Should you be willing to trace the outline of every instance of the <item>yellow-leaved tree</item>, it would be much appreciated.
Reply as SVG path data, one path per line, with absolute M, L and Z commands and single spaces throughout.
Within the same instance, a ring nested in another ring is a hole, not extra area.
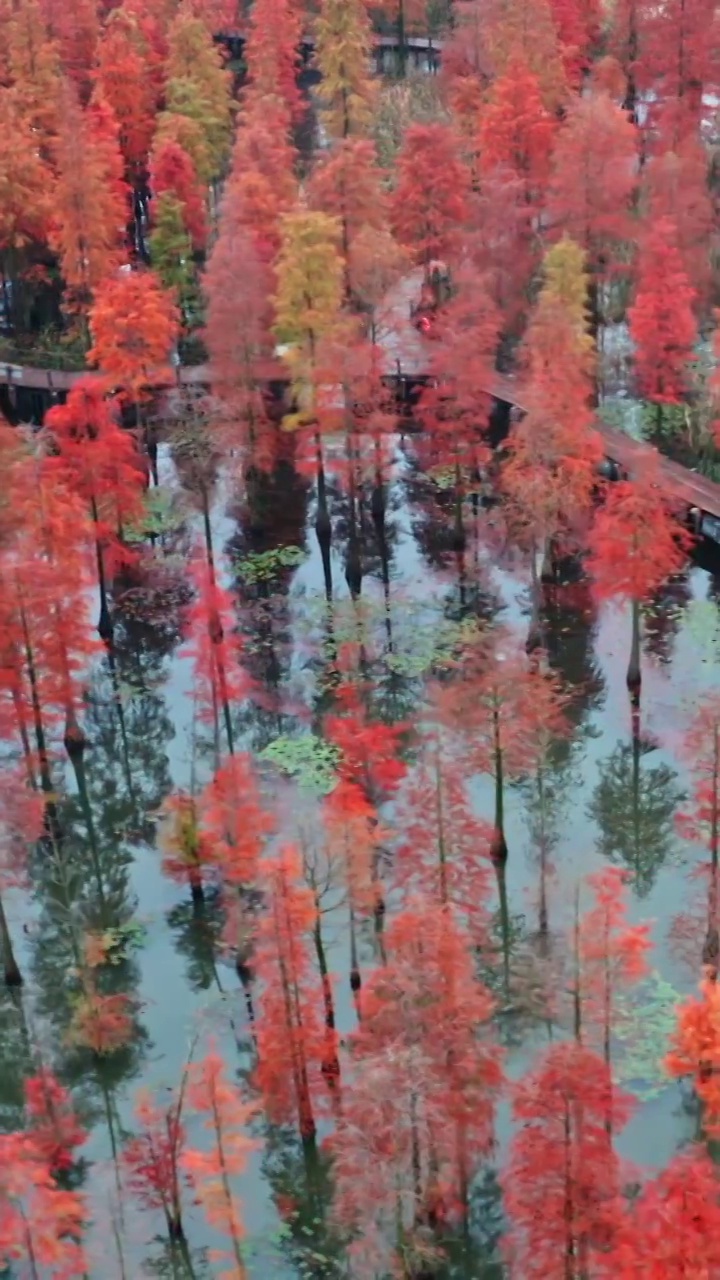
M 281 246 L 276 268 L 278 282 L 275 297 L 275 334 L 284 348 L 283 357 L 288 365 L 297 413 L 286 419 L 286 426 L 294 427 L 317 418 L 318 393 L 327 377 L 322 368 L 322 350 L 342 323 L 343 261 L 339 248 L 340 224 L 338 219 L 322 212 L 301 210 L 285 215 L 281 220 Z
M 201 19 L 195 17 L 191 9 L 182 6 L 171 24 L 168 33 L 168 55 L 166 65 L 166 110 L 168 114 L 186 117 L 195 124 L 197 137 L 192 148 L 188 147 L 198 174 L 210 182 L 216 182 L 221 176 L 230 153 L 233 119 L 232 75 L 222 64 L 222 56 Z
M 320 91 L 325 107 L 322 117 L 325 128 L 332 137 L 344 138 L 368 132 L 371 126 L 375 93 L 371 75 L 371 60 L 372 31 L 364 0 L 323 0 L 315 25 L 316 50 L 315 59 L 322 76 Z

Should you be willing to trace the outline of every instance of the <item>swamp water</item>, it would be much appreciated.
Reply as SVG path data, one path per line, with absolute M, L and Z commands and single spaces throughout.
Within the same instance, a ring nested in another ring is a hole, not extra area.
M 189 1245 L 182 1257 L 164 1241 L 162 1217 L 136 1213 L 114 1159 L 132 1124 L 136 1089 L 177 1086 L 191 1041 L 218 1042 L 230 1076 L 247 1077 L 254 1061 L 246 1004 L 233 964 L 222 955 L 220 913 L 210 891 L 203 915 L 193 911 L 188 891 L 164 877 L 157 845 L 159 807 L 173 788 L 203 785 L 212 770 L 211 733 L 194 722 L 192 661 L 182 653 L 178 603 L 171 595 L 148 617 L 138 599 L 117 613 L 115 683 L 104 660 L 89 680 L 85 805 L 70 769 L 60 803 L 66 828 L 67 876 L 62 884 L 39 850 L 34 856 L 32 896 L 10 895 L 11 925 L 26 982 L 21 995 L 0 992 L 0 1124 L 5 1131 L 19 1126 L 29 1037 L 72 1093 L 81 1120 L 91 1132 L 73 1180 L 87 1193 L 94 1216 L 89 1248 L 92 1279 L 220 1275 L 207 1252 L 218 1246 L 197 1208 L 188 1207 L 185 1222 Z M 345 579 L 349 515 L 330 448 L 326 471 L 333 538 L 331 552 L 332 604 L 315 531 L 314 487 L 286 465 L 265 488 L 262 532 L 253 529 L 239 484 L 221 474 L 212 497 L 211 529 L 219 573 L 235 596 L 244 657 L 261 695 L 236 710 L 236 747 L 256 753 L 280 830 L 291 838 L 312 814 L 331 776 L 332 761 L 318 736 L 318 682 L 330 614 L 335 642 L 363 640 L 375 716 L 393 722 L 409 718 L 419 705 L 425 678 L 468 617 L 493 618 L 525 639 L 530 615 L 527 563 L 497 540 L 491 511 L 465 504 L 466 548 L 461 556 L 450 549 L 452 516 L 416 464 L 416 440 L 394 437 L 387 497 L 384 564 L 366 500 L 358 517 L 364 573 L 360 598 L 352 600 Z M 702 943 L 702 913 L 692 872 L 703 852 L 678 838 L 672 818 L 689 783 L 678 749 L 683 729 L 706 691 L 718 685 L 720 620 L 716 580 L 692 566 L 666 590 L 646 619 L 641 729 L 633 739 L 625 676 L 631 629 L 628 611 L 594 608 L 582 584 L 558 589 L 546 619 L 549 660 L 571 694 L 573 735 L 558 759 L 547 831 L 549 933 L 556 947 L 565 947 L 576 879 L 610 860 L 631 873 L 633 919 L 653 922 L 653 974 L 627 1015 L 629 1052 L 619 1054 L 619 1073 L 642 1101 L 618 1143 L 619 1152 L 644 1165 L 662 1165 L 695 1130 L 696 1118 L 679 1088 L 664 1081 L 660 1062 L 677 997 L 695 986 Z M 342 1276 L 345 1271 L 324 1218 L 330 1191 L 323 1167 L 308 1158 L 294 1132 L 270 1129 L 259 1113 L 255 1128 L 261 1142 L 240 1182 L 247 1232 L 247 1268 L 253 1280 Z M 137 1029 L 132 1046 L 99 1063 L 63 1041 L 71 1013 L 62 979 L 73 962 L 67 912 L 81 909 L 85 920 L 117 931 L 116 988 L 138 997 Z M 513 991 L 532 985 L 538 910 L 537 813 L 529 783 L 509 783 L 506 801 L 510 935 L 505 941 Z M 180 485 L 169 448 L 160 450 L 161 508 L 156 550 L 175 565 L 202 532 L 202 520 Z M 486 977 L 499 999 L 499 1028 L 511 1078 L 525 1069 L 535 1049 L 564 1031 L 507 1003 L 497 968 Z M 473 1247 L 441 1275 L 497 1277 L 491 1251 L 501 1223 L 498 1186 L 490 1172 L 473 1194 Z M 353 1027 L 346 906 L 330 901 L 322 925 L 335 983 L 340 1036 Z M 478 814 L 493 818 L 493 783 L 477 776 L 470 787 Z M 366 973 L 376 959 L 372 926 L 360 935 L 360 964 Z M 498 1160 L 508 1137 L 508 1106 L 503 1102 L 498 1115 Z M 298 1210 L 290 1230 L 279 1211 L 291 1200 Z

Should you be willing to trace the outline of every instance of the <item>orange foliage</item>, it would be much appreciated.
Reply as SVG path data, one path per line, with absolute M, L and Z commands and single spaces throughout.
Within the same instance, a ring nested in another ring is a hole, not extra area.
M 688 998 L 679 1008 L 676 1028 L 671 1039 L 671 1048 L 664 1062 L 670 1076 L 676 1078 L 691 1078 L 696 1092 L 704 1107 L 703 1125 L 709 1137 L 720 1134 L 720 987 L 714 979 L 706 977 L 700 982 L 700 996 Z
M 88 359 L 96 363 L 112 387 L 121 388 L 136 399 L 155 377 L 164 374 L 179 331 L 179 315 L 169 295 L 163 290 L 156 276 L 151 271 L 132 272 L 107 278 L 97 291 L 90 315 L 90 325 L 93 343 Z

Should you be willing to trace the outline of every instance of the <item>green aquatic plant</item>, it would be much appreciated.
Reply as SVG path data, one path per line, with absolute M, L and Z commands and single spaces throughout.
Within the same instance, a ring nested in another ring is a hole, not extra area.
M 339 749 L 311 733 L 297 737 L 283 735 L 273 740 L 259 754 L 259 758 L 273 765 L 282 773 L 296 781 L 302 790 L 318 795 L 329 794 L 337 780 L 337 770 L 341 755 Z

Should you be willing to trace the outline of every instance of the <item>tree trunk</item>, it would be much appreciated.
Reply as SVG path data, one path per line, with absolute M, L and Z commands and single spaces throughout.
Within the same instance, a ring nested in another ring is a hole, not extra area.
M 398 42 L 398 56 L 397 60 L 398 70 L 400 78 L 406 78 L 407 72 L 407 52 L 405 13 L 405 5 L 404 0 L 398 0 L 397 36 Z
M 500 733 L 500 720 L 498 708 L 494 706 L 493 710 L 494 748 L 495 813 L 495 827 L 490 852 L 491 858 L 495 864 L 505 865 L 508 856 L 508 852 L 504 830 L 504 761 Z
M 98 584 L 100 595 L 100 612 L 97 629 L 101 639 L 107 643 L 112 642 L 113 632 L 113 625 L 108 603 L 107 589 L 103 553 L 98 530 L 99 518 L 96 502 L 94 496 L 91 501 L 91 511 L 95 532 L 96 559 L 98 576 Z
M 2 955 L 4 974 L 4 980 L 7 987 L 16 988 L 22 985 L 23 979 L 13 951 L 12 941 L 1 895 L 0 896 L 0 951 Z
M 632 630 L 630 655 L 626 677 L 626 682 L 630 695 L 631 706 L 639 707 L 641 692 L 641 629 L 640 604 L 638 600 L 633 600 L 631 604 L 631 614 Z

